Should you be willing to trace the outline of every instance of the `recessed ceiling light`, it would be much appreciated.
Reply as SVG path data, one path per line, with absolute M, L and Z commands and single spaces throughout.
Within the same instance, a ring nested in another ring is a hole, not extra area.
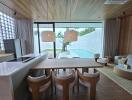
M 130 0 L 107 0 L 103 3 L 106 4 L 124 4 Z

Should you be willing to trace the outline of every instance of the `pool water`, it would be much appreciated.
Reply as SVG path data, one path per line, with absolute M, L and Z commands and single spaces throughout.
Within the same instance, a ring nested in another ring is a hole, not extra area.
M 81 58 L 93 58 L 94 57 L 94 53 L 91 52 L 86 50 L 78 49 L 73 49 L 69 50 L 70 52 L 71 53 L 75 53 Z

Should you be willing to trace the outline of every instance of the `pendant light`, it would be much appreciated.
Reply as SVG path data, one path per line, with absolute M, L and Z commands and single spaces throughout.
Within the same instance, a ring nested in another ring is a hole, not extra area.
M 74 30 L 67 30 L 64 34 L 64 40 L 65 44 L 67 42 L 77 41 L 78 32 Z M 70 26 L 71 24 L 71 4 L 72 6 L 71 2 L 72 4 L 71 0 L 70 1 Z
M 46 30 L 48 31 L 43 31 L 41 34 L 41 40 L 44 42 L 55 42 L 55 33 L 52 31 L 50 31 Z M 47 22 L 48 20 L 48 0 L 46 0 L 47 6 Z
M 68 42 L 77 41 L 77 31 L 73 30 L 69 30 L 65 32 L 64 35 L 64 43 Z

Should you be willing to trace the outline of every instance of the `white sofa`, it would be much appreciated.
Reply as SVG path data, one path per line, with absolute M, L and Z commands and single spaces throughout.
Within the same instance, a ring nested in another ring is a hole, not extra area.
M 127 61 L 126 62 L 127 66 L 128 64 L 128 69 L 132 69 L 132 54 L 130 54 L 126 56 L 115 56 L 114 61 L 114 62 L 118 67 L 119 63 L 119 60 L 123 59 L 121 58 L 126 58 Z M 123 66 L 122 65 L 122 67 L 123 67 Z
M 118 64 L 118 62 L 121 57 L 122 56 L 118 57 L 119 59 L 117 59 L 117 58 L 116 56 L 115 62 L 116 66 L 114 68 L 114 72 L 118 75 L 127 79 L 132 80 L 132 54 L 127 56 L 126 55 L 127 60 L 126 64 Z M 123 55 L 122 57 L 124 57 Z

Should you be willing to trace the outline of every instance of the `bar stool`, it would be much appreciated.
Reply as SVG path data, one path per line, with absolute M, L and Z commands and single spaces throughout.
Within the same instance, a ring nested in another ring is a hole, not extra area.
M 53 79 L 55 86 L 55 90 L 56 92 L 56 88 L 60 90 L 63 90 L 63 100 L 69 100 L 69 89 L 72 88 L 74 89 L 75 81 L 75 71 L 72 70 L 71 72 L 63 71 L 61 72 L 64 74 L 59 73 L 58 75 L 57 72 L 53 72 Z
M 84 72 L 82 75 L 79 71 L 80 70 L 77 70 L 78 76 L 78 83 L 77 88 L 78 86 L 78 93 L 79 91 L 79 83 L 87 87 L 89 87 L 90 95 L 90 100 L 95 100 L 96 94 L 96 85 L 100 78 L 100 75 L 98 71 L 96 70 L 94 70 L 94 73 L 88 73 Z
M 32 94 L 32 100 L 40 100 L 40 94 L 45 91 L 50 87 L 51 83 L 51 72 L 49 76 L 44 75 L 37 77 L 33 77 L 29 75 L 27 78 L 28 86 L 29 86 L 29 90 Z

